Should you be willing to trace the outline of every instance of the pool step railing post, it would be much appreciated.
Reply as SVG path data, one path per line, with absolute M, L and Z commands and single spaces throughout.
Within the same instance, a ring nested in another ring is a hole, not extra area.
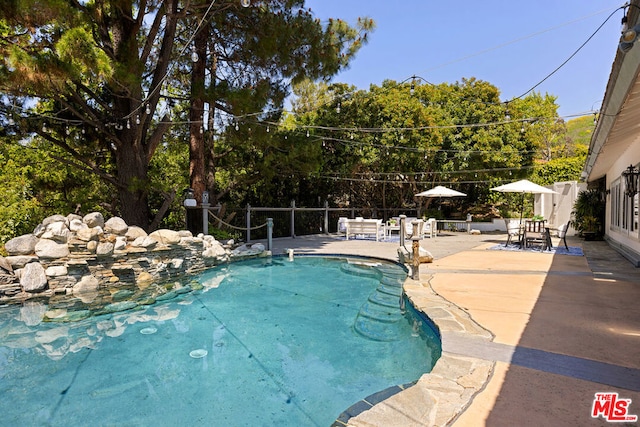
M 208 196 L 208 192 L 204 192 L 203 195 L 203 200 L 206 200 L 207 202 L 203 202 L 201 205 L 202 209 L 202 221 L 203 233 L 205 236 L 209 234 L 208 220 L 208 216 L 210 204 L 208 203 Z M 206 197 L 205 199 L 205 195 L 206 193 Z
M 246 221 L 246 242 L 250 242 L 251 240 L 251 208 L 250 204 L 247 204 Z
M 419 280 L 420 255 L 420 237 L 414 234 L 412 238 L 412 280 Z
M 272 245 L 273 225 L 273 218 L 267 218 L 267 250 L 271 251 L 272 249 Z
M 399 218 L 399 228 L 400 246 L 404 247 L 405 245 L 405 234 L 406 230 L 405 229 L 406 215 L 400 215 Z
M 291 203 L 290 224 L 290 228 L 291 238 L 295 238 L 295 213 L 296 207 L 295 200 L 292 200 Z

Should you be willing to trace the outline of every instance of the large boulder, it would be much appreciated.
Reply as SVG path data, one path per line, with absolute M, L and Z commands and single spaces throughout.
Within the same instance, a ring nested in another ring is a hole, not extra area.
M 5 249 L 8 255 L 12 256 L 25 255 L 29 255 L 34 253 L 36 245 L 40 239 L 33 234 L 27 234 L 12 239 L 5 243 Z
M 70 233 L 70 231 L 66 224 L 64 220 L 62 221 L 53 222 L 48 224 L 44 232 L 40 237 L 41 238 L 53 240 L 59 243 L 67 243 Z
M 127 240 L 132 241 L 138 238 L 139 237 L 147 237 L 147 234 L 148 235 L 146 231 L 140 227 L 136 226 L 129 226 L 127 231 L 125 234 Z
M 42 226 L 46 227 L 49 225 L 53 223 L 60 222 L 64 223 L 66 226 L 68 223 L 68 221 L 66 217 L 58 214 L 47 217 L 43 220 L 41 224 Z
M 35 252 L 38 257 L 42 259 L 49 259 L 64 258 L 69 256 L 70 252 L 67 244 L 63 243 L 59 243 L 49 239 L 40 239 L 35 247 Z
M 24 291 L 29 292 L 40 292 L 46 289 L 47 285 L 47 278 L 44 267 L 40 263 L 34 262 L 26 265 L 23 269 L 20 275 L 20 284 Z
M 181 239 L 180 234 L 176 231 L 165 229 L 161 229 L 153 232 L 149 234 L 151 238 L 162 244 L 170 245 L 175 244 L 179 244 Z
M 122 218 L 118 217 L 112 217 L 104 223 L 104 228 L 105 232 L 124 236 L 128 230 L 128 226 Z
M 228 254 L 226 250 L 220 242 L 214 240 L 206 245 L 206 247 L 202 253 L 202 257 L 212 259 L 210 258 L 228 259 Z
M 95 227 L 99 227 L 103 228 L 105 224 L 104 218 L 102 214 L 98 212 L 93 212 L 88 214 L 83 217 L 83 222 L 89 226 L 90 228 Z
M 25 255 L 15 256 L 10 256 L 5 259 L 10 263 L 14 270 L 22 268 L 27 264 L 31 262 L 37 262 L 38 258 L 35 254 L 27 256 Z
M 89 226 L 82 221 L 82 218 L 74 218 L 69 221 L 69 227 L 70 231 L 74 232 L 78 232 L 80 230 L 85 229 L 89 229 Z

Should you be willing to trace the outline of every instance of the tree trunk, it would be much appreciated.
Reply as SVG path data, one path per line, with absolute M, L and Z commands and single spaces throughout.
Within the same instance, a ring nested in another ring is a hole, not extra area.
M 135 225 L 147 230 L 150 219 L 150 211 L 148 201 L 148 164 L 144 150 L 139 144 L 129 144 L 126 148 L 117 150 L 116 153 L 116 164 L 118 173 L 119 193 L 122 219 L 129 225 Z

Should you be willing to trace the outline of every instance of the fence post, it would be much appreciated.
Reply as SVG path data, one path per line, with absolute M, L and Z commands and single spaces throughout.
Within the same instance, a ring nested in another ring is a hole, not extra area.
M 325 234 L 329 234 L 329 205 L 327 200 L 325 200 L 325 204 L 324 223 L 324 232 Z
M 250 204 L 247 204 L 246 223 L 246 242 L 250 242 L 251 238 L 251 208 Z
M 272 244 L 273 224 L 273 218 L 267 218 L 267 250 L 271 251 L 272 249 Z
M 202 217 L 203 235 L 208 235 L 208 213 L 210 205 L 209 203 L 202 203 Z
M 399 218 L 399 228 L 400 246 L 404 246 L 405 244 L 405 229 L 406 215 L 400 215 Z
M 292 238 L 295 238 L 295 211 L 296 207 L 295 200 L 292 200 L 291 205 L 290 224 L 290 233 Z

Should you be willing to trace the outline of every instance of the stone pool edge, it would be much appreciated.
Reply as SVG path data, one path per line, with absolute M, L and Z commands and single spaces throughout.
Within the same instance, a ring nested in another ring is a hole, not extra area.
M 425 281 L 408 278 L 404 283 L 403 289 L 411 304 L 419 311 L 429 317 L 439 330 L 442 338 L 442 353 L 431 372 L 424 374 L 410 387 L 402 388 L 396 393 L 349 419 L 345 425 L 352 427 L 370 427 L 374 426 L 397 427 L 434 425 L 442 426 L 450 424 L 469 406 L 476 395 L 483 390 L 493 374 L 495 362 L 459 355 L 448 351 L 448 342 L 461 339 L 489 342 L 493 340 L 493 335 L 474 321 L 464 310 L 437 294 L 432 288 L 430 282 L 433 274 Z

